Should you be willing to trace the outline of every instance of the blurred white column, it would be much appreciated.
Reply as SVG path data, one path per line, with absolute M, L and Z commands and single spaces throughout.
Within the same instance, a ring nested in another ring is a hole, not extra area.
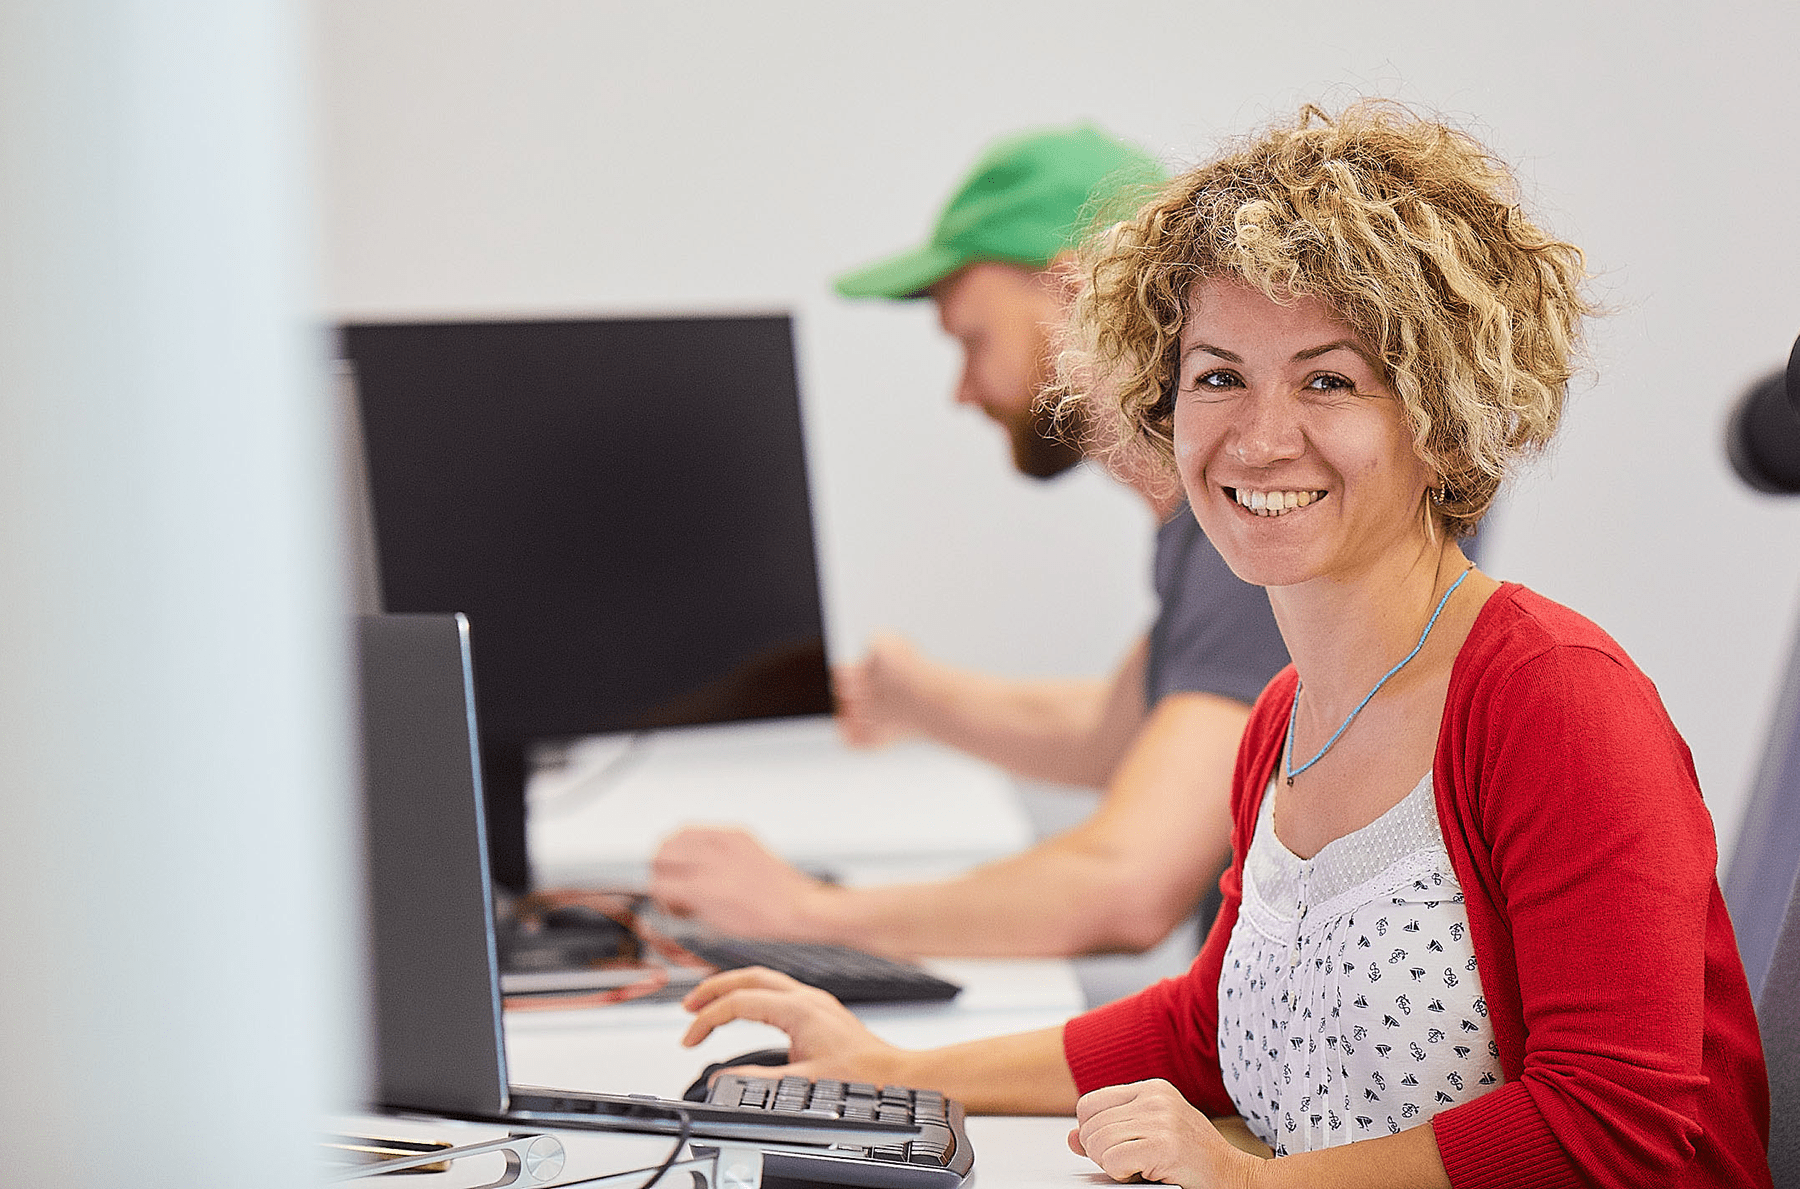
M 305 34 L 299 0 L 0 0 L 0 1186 L 291 1186 L 317 1180 L 310 1146 L 319 1111 L 349 1095 L 357 1059 L 347 927 L 355 897 L 348 848 L 340 573 L 335 550 L 327 404 L 311 310 L 310 196 L 304 123 Z

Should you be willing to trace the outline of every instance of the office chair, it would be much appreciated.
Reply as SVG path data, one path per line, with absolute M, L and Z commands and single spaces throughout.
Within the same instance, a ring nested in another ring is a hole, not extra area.
M 1757 1005 L 1759 1021 L 1770 1082 L 1771 1102 L 1770 1163 L 1775 1189 L 1800 1189 L 1800 879 L 1790 891 L 1788 906 Z
M 1800 643 L 1797 639 L 1724 889 L 1757 1012 L 1770 1083 L 1771 1101 L 1770 1162 L 1776 1189 L 1800 1189 Z
M 1800 637 L 1797 633 L 1777 708 L 1725 886 L 1725 896 L 1756 1005 L 1770 1083 L 1771 1099 L 1770 1164 L 1776 1189 L 1800 1189 Z M 1759 381 L 1740 399 L 1727 427 L 1726 454 L 1745 484 L 1765 493 L 1800 494 L 1800 341 L 1797 337 L 1784 368 Z
M 1725 883 L 1724 892 L 1752 993 L 1764 987 L 1800 861 L 1800 635 L 1798 631 L 1783 687 Z
M 1731 870 L 1732 884 L 1739 889 L 1745 928 L 1739 936 L 1748 971 L 1753 954 L 1756 960 L 1757 1011 L 1770 1082 L 1771 1104 L 1770 1164 L 1776 1189 L 1800 1189 L 1800 874 L 1796 870 L 1800 865 L 1800 647 L 1797 643 L 1758 783 Z M 1774 912 L 1774 891 L 1786 877 L 1785 911 Z M 1733 906 L 1734 924 L 1740 916 L 1739 907 Z
M 1756 1007 L 1770 1083 L 1771 1113 L 1770 1162 L 1776 1188 L 1800 1189 L 1800 879 L 1800 658 L 1800 642 L 1797 638 L 1725 887 L 1725 894 Z

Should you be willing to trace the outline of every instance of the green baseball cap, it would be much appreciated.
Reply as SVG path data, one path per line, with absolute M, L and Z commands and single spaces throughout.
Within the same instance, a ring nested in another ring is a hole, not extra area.
M 835 283 L 837 291 L 847 297 L 919 298 L 936 283 L 976 261 L 994 260 L 1041 268 L 1080 239 L 1104 204 L 1133 190 L 1146 190 L 1167 176 L 1161 166 L 1143 150 L 1114 138 L 1087 124 L 1025 133 L 1000 142 L 987 151 L 946 206 L 925 245 L 840 276 Z

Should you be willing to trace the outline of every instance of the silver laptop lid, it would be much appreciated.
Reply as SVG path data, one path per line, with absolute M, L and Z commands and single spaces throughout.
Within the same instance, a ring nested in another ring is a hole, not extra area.
M 462 614 L 365 615 L 358 619 L 375 1071 L 372 1098 L 375 1105 L 491 1117 L 505 1113 L 509 1104 L 492 896 L 486 848 L 468 623 Z

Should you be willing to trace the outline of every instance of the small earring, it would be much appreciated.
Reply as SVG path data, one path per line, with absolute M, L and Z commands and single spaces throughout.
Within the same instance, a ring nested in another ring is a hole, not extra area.
M 1450 501 L 1450 493 L 1447 480 L 1442 480 L 1438 491 L 1431 493 L 1436 503 L 1441 506 L 1447 505 Z

